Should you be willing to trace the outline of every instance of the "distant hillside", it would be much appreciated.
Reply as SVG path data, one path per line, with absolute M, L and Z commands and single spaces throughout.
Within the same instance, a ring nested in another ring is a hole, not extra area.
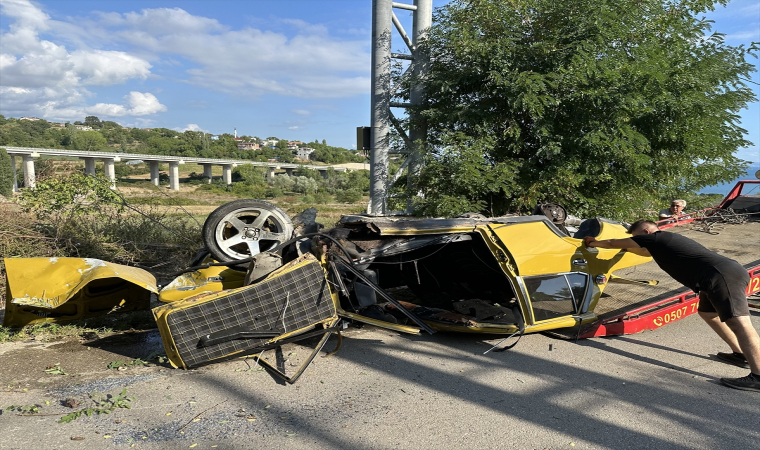
M 0 114 L 0 146 L 14 146 L 44 148 L 56 148 L 95 151 L 116 151 L 152 155 L 164 155 L 194 157 L 245 159 L 257 161 L 264 161 L 275 158 L 284 162 L 294 162 L 296 158 L 293 150 L 288 148 L 288 141 L 275 139 L 278 144 L 259 150 L 242 150 L 238 148 L 239 141 L 231 134 L 223 134 L 216 136 L 196 131 L 179 132 L 165 128 L 128 128 L 111 121 L 100 121 L 97 117 L 91 116 L 87 117 L 84 122 L 66 123 L 56 123 L 34 118 L 29 119 L 6 118 Z M 310 159 L 331 164 L 355 162 L 364 162 L 365 158 L 345 148 L 328 146 L 323 139 L 322 144 L 316 141 L 301 145 L 314 149 Z M 259 142 L 257 137 L 244 137 L 244 141 Z

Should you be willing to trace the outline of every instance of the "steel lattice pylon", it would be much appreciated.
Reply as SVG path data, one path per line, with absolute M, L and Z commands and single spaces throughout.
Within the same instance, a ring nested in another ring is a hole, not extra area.
M 427 132 L 425 126 L 418 124 L 406 132 L 392 114 L 391 107 L 405 108 L 422 102 L 423 89 L 417 85 L 411 89 L 409 103 L 391 103 L 393 93 L 391 82 L 391 68 L 392 58 L 412 61 L 407 70 L 413 75 L 417 75 L 426 69 L 427 59 L 418 48 L 418 44 L 425 35 L 432 23 L 432 0 L 414 0 L 413 4 L 396 3 L 391 0 L 373 0 L 372 19 L 372 66 L 370 162 L 370 199 L 367 211 L 371 216 L 387 215 L 388 186 L 399 178 L 405 168 L 410 175 L 419 169 L 420 154 L 423 150 L 420 143 L 425 141 Z M 407 159 L 393 178 L 389 180 L 388 166 L 390 150 L 389 139 L 390 125 L 394 127 L 406 144 L 406 149 L 400 153 L 408 154 Z M 413 30 L 410 39 L 394 12 L 394 8 L 412 11 Z M 405 54 L 391 53 L 392 26 L 393 25 L 411 53 Z

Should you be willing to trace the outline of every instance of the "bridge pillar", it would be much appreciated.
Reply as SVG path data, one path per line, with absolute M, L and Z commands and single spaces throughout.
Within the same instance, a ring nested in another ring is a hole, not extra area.
M 157 161 L 149 161 L 150 173 L 152 185 L 159 186 L 159 162 Z
M 103 159 L 104 167 L 104 171 L 106 176 L 111 183 L 111 189 L 115 189 L 115 183 L 116 179 L 115 174 L 114 159 Z
M 269 166 L 268 171 L 268 177 L 271 181 L 274 178 L 275 174 L 276 167 L 273 166 Z
M 178 170 L 179 162 L 175 161 L 169 162 L 170 189 L 175 191 L 179 191 L 179 174 Z
M 95 158 L 81 158 L 84 159 L 85 165 L 85 174 L 88 175 L 95 175 Z
M 294 169 L 292 168 L 285 168 L 285 171 L 287 175 L 292 177 L 294 173 Z
M 16 165 L 15 156 L 16 155 L 12 154 L 10 155 L 13 174 L 13 192 L 15 193 L 19 192 L 18 183 L 17 170 Z
M 232 165 L 230 164 L 227 164 L 223 165 L 223 180 L 226 185 L 231 185 L 232 183 Z
M 28 188 L 34 188 L 36 184 L 35 172 L 34 163 L 34 159 L 32 156 L 28 156 L 24 155 L 23 158 L 24 182 L 24 186 Z
M 203 164 L 203 176 L 208 180 L 206 181 L 210 184 L 212 181 L 212 176 L 213 178 L 212 171 L 212 164 Z

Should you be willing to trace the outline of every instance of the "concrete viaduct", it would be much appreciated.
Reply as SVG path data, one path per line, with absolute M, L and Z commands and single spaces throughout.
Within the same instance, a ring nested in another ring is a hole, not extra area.
M 288 175 L 292 175 L 294 170 L 303 167 L 320 171 L 323 176 L 327 176 L 327 170 L 332 169 L 338 171 L 346 171 L 345 167 L 329 166 L 304 165 L 289 163 L 255 162 L 256 161 L 201 158 L 107 152 L 19 147 L 3 147 L 11 157 L 14 174 L 14 192 L 18 192 L 18 179 L 16 173 L 15 157 L 20 156 L 22 160 L 24 186 L 34 188 L 35 182 L 34 159 L 43 155 L 55 157 L 77 157 L 85 161 L 85 173 L 94 175 L 96 159 L 103 161 L 106 175 L 114 184 L 116 180 L 114 166 L 115 162 L 130 160 L 141 160 L 149 163 L 151 181 L 154 185 L 159 186 L 159 162 L 169 163 L 170 190 L 179 190 L 179 164 L 194 163 L 202 165 L 204 169 L 204 176 L 211 182 L 213 166 L 223 166 L 223 179 L 227 185 L 232 183 L 232 168 L 245 163 L 268 168 L 270 177 L 274 175 L 276 169 L 284 170 Z

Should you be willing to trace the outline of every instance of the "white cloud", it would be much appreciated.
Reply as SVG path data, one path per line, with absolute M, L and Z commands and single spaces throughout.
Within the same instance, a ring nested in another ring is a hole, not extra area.
M 84 105 L 86 99 L 95 95 L 84 86 L 105 86 L 123 83 L 132 79 L 146 79 L 150 74 L 151 64 L 146 60 L 122 51 L 95 50 L 88 48 L 81 48 L 69 51 L 65 46 L 40 38 L 39 32 L 51 30 L 51 20 L 49 16 L 27 0 L 1 0 L 0 13 L 11 20 L 8 32 L 0 35 L 0 90 L 3 96 L 2 113 L 39 115 L 53 119 L 81 119 L 80 115 L 84 112 L 98 113 L 103 116 L 142 115 L 166 110 L 153 95 L 133 92 L 128 95 L 127 106 L 99 103 L 92 106 Z
M 179 8 L 156 8 L 126 13 L 104 12 L 81 18 L 53 18 L 30 0 L 0 0 L 0 10 L 7 25 L 0 38 L 0 91 L 3 95 L 0 113 L 8 115 L 35 115 L 53 119 L 79 119 L 82 112 L 111 117 L 151 115 L 167 110 L 153 94 L 130 91 L 122 105 L 95 101 L 100 86 L 113 86 L 136 80 L 149 80 L 158 76 L 150 70 L 160 64 L 162 76 L 169 70 L 175 79 L 177 70 L 182 70 L 179 81 L 206 89 L 236 96 L 256 97 L 267 93 L 304 98 L 344 98 L 366 93 L 370 86 L 367 41 L 332 37 L 326 26 L 295 19 L 274 19 L 289 26 L 295 34 L 288 35 L 255 28 L 231 29 L 215 19 L 191 14 Z M 308 110 L 294 110 L 293 114 L 308 115 Z
M 174 130 L 183 132 L 186 131 L 200 131 L 208 134 L 208 130 L 204 129 L 203 129 L 197 124 L 188 124 L 184 127 L 180 127 L 174 128 Z
M 127 115 L 128 110 L 122 105 L 114 104 L 98 103 L 93 106 L 87 107 L 86 112 L 88 115 L 105 116 L 115 117 Z
M 302 128 L 299 126 L 289 126 L 288 129 L 291 130 L 297 130 Z
M 142 10 L 140 13 L 130 12 L 122 15 L 117 13 L 101 13 L 101 24 L 112 27 L 126 27 L 144 32 L 149 35 L 186 34 L 203 33 L 224 31 L 228 28 L 220 24 L 217 20 L 193 15 L 179 8 L 158 8 Z
M 149 93 L 142 93 L 133 91 L 124 97 L 126 106 L 124 105 L 99 103 L 93 106 L 84 108 L 85 112 L 90 115 L 107 116 L 113 117 L 129 115 L 134 116 L 141 116 L 153 114 L 167 110 L 166 106 L 161 104 L 153 94 Z
M 294 109 L 290 111 L 294 113 L 295 114 L 304 116 L 308 116 L 311 114 L 308 110 L 298 109 Z
M 162 105 L 154 95 L 150 93 L 143 93 L 132 91 L 125 97 L 127 104 L 130 108 L 129 113 L 130 115 L 139 116 L 147 115 L 165 111 L 167 110 L 166 106 Z
M 290 38 L 283 34 L 252 28 L 231 30 L 212 19 L 192 15 L 181 9 L 156 8 L 143 10 L 139 13 L 105 14 L 92 26 L 106 28 L 110 37 L 156 55 L 154 59 L 167 60 L 185 59 L 193 63 L 194 67 L 185 71 L 188 76 L 186 82 L 212 90 L 238 95 L 255 96 L 268 93 L 306 98 L 325 98 L 348 97 L 367 92 L 370 87 L 367 42 L 360 40 L 340 40 L 330 37 L 325 26 L 296 19 L 281 19 L 296 30 L 296 35 Z
M 82 85 L 98 85 L 103 86 L 123 83 L 132 78 L 146 79 L 150 72 L 150 64 L 146 61 L 135 57 L 123 52 L 115 51 L 102 51 L 98 50 L 84 51 L 78 50 L 69 55 Z
M 724 38 L 727 42 L 731 43 L 736 42 L 745 42 L 754 41 L 760 38 L 760 25 L 757 29 L 751 30 L 739 31 L 728 33 Z

